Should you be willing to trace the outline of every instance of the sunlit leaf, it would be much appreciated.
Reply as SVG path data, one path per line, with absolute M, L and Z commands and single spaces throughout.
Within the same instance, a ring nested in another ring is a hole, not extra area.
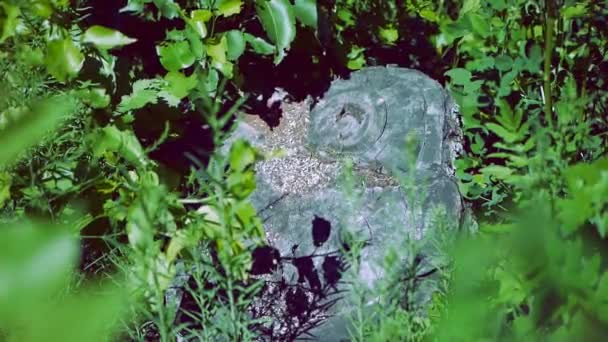
M 471 80 L 471 74 L 468 70 L 460 68 L 456 68 L 450 70 L 445 73 L 445 75 L 449 76 L 454 84 L 463 85 L 464 85 L 468 84 Z
M 109 125 L 96 131 L 92 137 L 93 141 L 92 145 L 95 156 L 102 156 L 104 153 L 111 152 L 117 153 L 136 166 L 145 166 L 149 163 L 147 157 L 141 145 L 134 134 L 129 131 L 122 131 L 113 125 Z
M 83 42 L 92 44 L 99 49 L 108 50 L 113 48 L 131 44 L 137 41 L 137 39 L 131 38 L 125 35 L 119 31 L 98 25 L 94 25 L 87 29 L 84 34 L 83 38 Z
M 269 43 L 263 39 L 252 35 L 246 32 L 244 35 L 245 40 L 254 51 L 255 52 L 262 55 L 267 55 L 274 54 L 276 50 L 274 45 Z
M 384 42 L 390 45 L 394 44 L 399 38 L 399 34 L 397 30 L 395 28 L 391 27 L 386 27 L 388 28 L 380 28 L 379 32 L 380 36 Z
M 11 175 L 7 172 L 0 172 L 0 208 L 2 208 L 7 200 L 9 200 L 11 196 L 10 190 L 12 183 L 12 179 Z
M 179 72 L 169 72 L 164 78 L 168 83 L 168 87 L 166 88 L 170 93 L 179 98 L 185 98 L 189 93 L 197 84 L 196 75 L 192 75 L 187 77 L 183 74 Z
M 252 146 L 245 140 L 239 139 L 234 142 L 231 147 L 229 157 L 230 168 L 235 171 L 239 172 L 243 171 L 248 167 L 253 164 L 256 159 L 256 153 Z
M 240 13 L 242 5 L 243 5 L 243 0 L 218 0 L 217 3 L 218 9 L 218 13 L 223 16 L 226 17 L 232 16 L 232 15 Z
M 312 28 L 317 29 L 318 22 L 317 15 L 317 0 L 295 0 L 294 8 L 294 12 L 296 17 L 298 21 L 304 25 Z
M 225 35 L 227 42 L 227 50 L 226 54 L 229 61 L 236 61 L 244 52 L 246 47 L 246 43 L 245 38 L 242 32 L 238 30 L 232 30 L 225 33 Z
M 195 30 L 201 38 L 206 38 L 208 33 L 206 23 L 211 19 L 213 15 L 211 11 L 207 10 L 195 10 L 191 12 L 189 23 Z
M 160 58 L 160 61 L 164 68 L 169 71 L 177 71 L 191 66 L 195 62 L 196 58 L 192 52 L 189 44 L 185 41 L 178 42 L 175 42 L 164 45 L 157 46 L 157 53 Z
M 277 48 L 277 54 L 275 58 L 275 64 L 280 63 L 284 56 L 284 51 L 289 48 L 292 42 L 295 38 L 296 31 L 294 10 L 292 5 L 289 0 L 256 0 L 256 11 L 261 21 L 262 25 L 270 40 L 274 43 Z
M 0 282 L 2 286 L 0 293 L 0 313 L 7 314 L 11 309 L 7 303 L 16 299 L 27 300 L 30 295 L 34 300 L 59 290 L 67 281 L 74 268 L 78 255 L 78 242 L 65 231 L 53 226 L 47 226 L 31 223 L 22 223 L 7 226 L 0 230 Z
M 70 38 L 65 38 L 63 39 L 54 40 L 48 43 L 47 48 L 48 48 L 47 55 L 45 62 L 48 72 L 61 82 L 71 79 L 77 75 L 82 67 L 85 59 L 83 55 Z
M 16 33 L 17 26 L 19 22 L 18 18 L 21 13 L 19 7 L 7 2 L 0 2 L 0 43 L 2 43 Z

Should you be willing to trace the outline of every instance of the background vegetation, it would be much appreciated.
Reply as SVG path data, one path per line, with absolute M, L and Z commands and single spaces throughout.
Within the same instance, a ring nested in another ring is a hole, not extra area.
M 261 286 L 250 278 L 251 252 L 264 241 L 262 225 L 247 197 L 255 187 L 253 164 L 267 157 L 239 141 L 226 156 L 213 149 L 222 144 L 240 110 L 257 113 L 272 126 L 280 121 L 280 111 L 271 94 L 280 86 L 295 100 L 321 95 L 334 77 L 344 77 L 363 66 L 392 64 L 419 69 L 449 87 L 460 106 L 467 151 L 457 162 L 460 189 L 478 216 L 479 232 L 443 247 L 453 261 L 440 272 L 449 290 L 439 293 L 425 314 L 414 316 L 390 290 L 396 288 L 389 278 L 371 320 L 356 320 L 352 340 L 510 340 L 517 339 L 599 340 L 608 333 L 608 289 L 606 236 L 608 227 L 607 90 L 608 5 L 606 1 L 532 0 L 450 1 L 378 0 L 135 0 L 123 1 L 69 0 L 1 0 L 0 7 L 0 219 L 0 339 L 12 341 L 71 340 L 173 340 L 177 331 L 202 339 L 251 340 L 259 334 L 246 309 Z M 193 275 L 180 289 L 194 299 L 201 312 L 191 317 L 178 317 L 166 298 L 185 269 Z M 396 260 L 387 258 L 388 271 Z

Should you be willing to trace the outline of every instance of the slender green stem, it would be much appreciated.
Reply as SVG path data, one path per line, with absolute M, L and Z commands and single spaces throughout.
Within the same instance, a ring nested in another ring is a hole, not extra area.
M 552 106 L 553 108 L 552 99 L 551 74 L 552 68 L 552 57 L 554 46 L 554 36 L 555 14 L 555 5 L 554 0 L 545 0 L 546 17 L 545 24 L 545 41 L 544 54 L 543 89 L 545 98 L 544 109 L 545 117 L 550 126 L 553 127 Z

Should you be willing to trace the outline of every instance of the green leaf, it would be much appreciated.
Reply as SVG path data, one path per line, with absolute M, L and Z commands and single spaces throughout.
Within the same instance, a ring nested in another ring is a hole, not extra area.
M 583 195 L 579 195 L 572 199 L 558 199 L 556 203 L 558 208 L 557 216 L 562 223 L 563 223 L 562 228 L 565 233 L 569 234 L 574 232 L 593 215 L 593 209 L 591 201 L 588 196 Z
M 0 44 L 2 43 L 7 39 L 13 36 L 16 32 L 17 26 L 19 22 L 18 18 L 21 13 L 19 7 L 4 1 L 0 3 Z
M 351 50 L 347 56 L 348 60 L 347 67 L 352 70 L 358 70 L 362 68 L 366 63 L 365 54 L 365 48 L 360 47 L 356 46 L 351 46 Z
M 218 40 L 214 40 L 208 41 L 206 45 L 206 49 L 207 55 L 213 59 L 214 61 L 223 62 L 227 61 L 227 40 L 225 35 Z
M 189 27 L 183 30 L 183 34 L 186 38 L 190 45 L 191 50 L 193 55 L 194 55 L 196 60 L 202 60 L 205 56 L 205 47 L 201 38 L 199 34 L 193 29 L 193 28 Z
M 487 122 L 486 127 L 497 135 L 505 141 L 511 143 L 516 142 L 514 141 L 518 140 L 518 135 L 511 132 L 507 130 L 503 127 L 499 125 L 492 123 L 488 123 Z
M 94 25 L 87 29 L 84 34 L 83 38 L 83 42 L 92 44 L 99 49 L 108 50 L 113 48 L 131 44 L 137 41 L 137 39 L 131 38 L 125 35 L 119 31 L 98 25 Z
M 156 104 L 158 100 L 157 95 L 162 84 L 156 79 L 142 79 L 136 81 L 133 85 L 133 89 L 131 95 L 127 95 L 122 97 L 117 109 L 118 113 L 123 113 L 142 108 L 148 104 Z
M 185 98 L 189 93 L 197 84 L 196 75 L 192 75 L 189 77 L 187 77 L 183 74 L 179 72 L 169 72 L 164 78 L 168 83 L 168 87 L 164 89 L 168 89 L 170 93 L 179 98 Z
M 229 160 L 230 167 L 232 171 L 238 172 L 242 172 L 256 161 L 256 152 L 250 144 L 246 141 L 242 139 L 237 139 L 232 145 L 230 149 Z
M 253 171 L 248 171 L 244 172 L 240 172 L 232 173 L 228 176 L 227 181 L 227 185 L 231 193 L 238 199 L 243 199 L 250 195 L 254 191 L 256 187 L 255 174 Z
M 228 17 L 241 12 L 241 8 L 243 4 L 243 0 L 219 0 L 218 3 L 218 12 L 219 14 L 225 16 L 223 17 Z
M 226 55 L 228 60 L 232 61 L 236 61 L 244 52 L 246 47 L 246 42 L 242 31 L 236 30 L 232 30 L 225 33 L 227 44 L 227 51 Z
M 397 30 L 395 28 L 391 27 L 386 27 L 388 28 L 380 28 L 380 29 L 379 33 L 382 40 L 386 43 L 390 45 L 394 44 L 399 38 L 399 34 Z
M 513 60 L 510 56 L 506 55 L 500 55 L 495 58 L 495 65 L 498 70 L 502 71 L 506 71 L 511 69 L 513 64 Z
M 147 157 L 141 145 L 135 136 L 131 131 L 121 131 L 116 126 L 110 125 L 93 132 L 93 143 L 92 141 L 94 155 L 99 157 L 109 152 L 117 153 L 123 157 L 129 162 L 137 166 L 145 167 L 148 163 Z
M 504 166 L 500 166 L 492 164 L 481 169 L 480 172 L 484 174 L 495 177 L 500 180 L 507 180 L 513 173 L 513 169 Z
M 294 12 L 296 17 L 298 21 L 304 25 L 312 28 L 316 30 L 318 25 L 317 12 L 317 0 L 295 0 L 294 8 Z
M 444 74 L 450 77 L 453 84 L 462 85 L 466 85 L 471 82 L 471 74 L 468 70 L 460 68 L 456 68 L 448 71 Z
M 248 33 L 244 33 L 245 40 L 253 50 L 256 53 L 262 55 L 267 55 L 274 54 L 276 50 L 274 45 L 269 43 L 263 39 L 252 35 Z
M 172 0 L 151 0 L 159 10 L 159 14 L 168 19 L 173 19 L 179 17 L 180 13 L 180 9 L 179 5 Z M 150 0 L 145 0 L 145 2 L 150 2 Z
M 41 300 L 46 295 L 53 293 L 60 289 L 68 280 L 78 256 L 78 242 L 66 232 L 56 227 L 43 226 L 34 224 L 21 223 L 5 226 L 0 232 L 0 279 L 2 279 L 3 290 L 0 294 L 0 320 L 4 321 L 5 314 L 12 309 L 7 306 L 8 302 L 17 301 Z
M 94 88 L 90 89 L 85 89 L 80 93 L 80 97 L 83 102 L 91 107 L 96 109 L 105 108 L 109 106 L 111 100 L 109 96 L 104 88 Z
M 233 74 L 233 64 L 227 60 L 227 40 L 226 36 L 222 36 L 219 40 L 209 41 L 206 45 L 206 51 L 208 56 L 212 58 L 211 66 L 219 71 L 228 78 L 232 78 Z
M 6 201 L 10 199 L 11 195 L 10 190 L 12 183 L 12 179 L 11 175 L 7 172 L 0 172 L 0 209 L 3 208 Z
M 160 57 L 160 61 L 164 68 L 169 71 L 177 71 L 191 66 L 195 62 L 196 58 L 192 52 L 189 44 L 185 41 L 178 42 L 174 42 L 166 45 L 157 46 L 157 53 Z
M 67 95 L 61 95 L 36 103 L 31 109 L 27 110 L 20 116 L 12 122 L 8 123 L 4 129 L 0 129 L 0 163 L 0 167 L 7 166 L 13 162 L 28 148 L 36 144 L 63 121 L 68 113 L 72 113 L 76 105 L 72 98 Z
M 256 0 L 256 11 L 261 21 L 263 27 L 269 38 L 275 45 L 277 49 L 277 53 L 275 57 L 275 64 L 280 63 L 284 56 L 285 50 L 289 49 L 291 42 L 295 39 L 296 31 L 294 10 L 289 0 Z
M 206 38 L 208 33 L 207 30 L 206 23 L 211 19 L 213 15 L 211 11 L 207 10 L 195 10 L 191 12 L 190 19 L 188 22 L 194 30 L 198 33 L 201 38 Z
M 473 12 L 477 12 L 480 8 L 481 7 L 480 0 L 465 0 L 463 4 L 463 6 L 460 12 L 461 17 L 466 14 L 470 12 L 475 13 Z
M 47 71 L 59 81 L 62 82 L 73 78 L 78 74 L 82 67 L 85 59 L 83 55 L 70 38 L 66 38 L 50 41 L 47 46 L 47 56 L 45 60 Z
M 566 19 L 570 19 L 580 17 L 587 15 L 588 11 L 586 3 L 582 2 L 583 3 L 577 3 L 576 5 L 563 7 L 560 11 L 562 16 Z
M 486 17 L 478 14 L 472 13 L 468 13 L 465 17 L 468 21 L 471 27 L 473 32 L 484 38 L 490 36 L 492 33 L 491 26 L 489 22 Z

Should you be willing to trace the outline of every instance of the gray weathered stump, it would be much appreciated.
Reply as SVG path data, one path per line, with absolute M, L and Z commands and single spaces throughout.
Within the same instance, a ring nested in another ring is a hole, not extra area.
M 323 341 L 339 341 L 348 337 L 348 314 L 352 307 L 348 294 L 349 285 L 338 274 L 347 267 L 342 255 L 345 232 L 361 236 L 368 242 L 361 252 L 361 264 L 357 276 L 360 283 L 370 288 L 384 275 L 379 262 L 389 248 L 406 248 L 406 241 L 421 241 L 434 229 L 432 213 L 438 213 L 432 208 L 443 208 L 443 212 L 457 227 L 463 218 L 463 205 L 454 176 L 454 159 L 461 149 L 462 137 L 458 122 L 456 107 L 448 94 L 438 83 L 418 71 L 392 67 L 372 67 L 353 73 L 350 79 L 334 81 L 329 90 L 309 113 L 306 103 L 284 105 L 284 115 L 280 125 L 272 131 L 259 120 L 249 119 L 240 123 L 231 139 L 244 138 L 263 151 L 283 149 L 284 156 L 261 162 L 256 166 L 257 188 L 250 198 L 264 223 L 269 248 L 258 251 L 258 258 L 267 252 L 280 257 L 280 266 L 271 272 L 258 264 L 258 272 L 267 282 L 263 295 L 253 307 L 254 317 L 268 316 L 275 321 L 262 327 L 265 334 L 279 340 L 305 336 L 306 331 Z M 344 160 L 351 160 L 354 175 L 362 181 L 360 191 L 348 195 L 340 184 L 344 170 Z M 417 301 L 426 302 L 430 293 L 422 291 Z

